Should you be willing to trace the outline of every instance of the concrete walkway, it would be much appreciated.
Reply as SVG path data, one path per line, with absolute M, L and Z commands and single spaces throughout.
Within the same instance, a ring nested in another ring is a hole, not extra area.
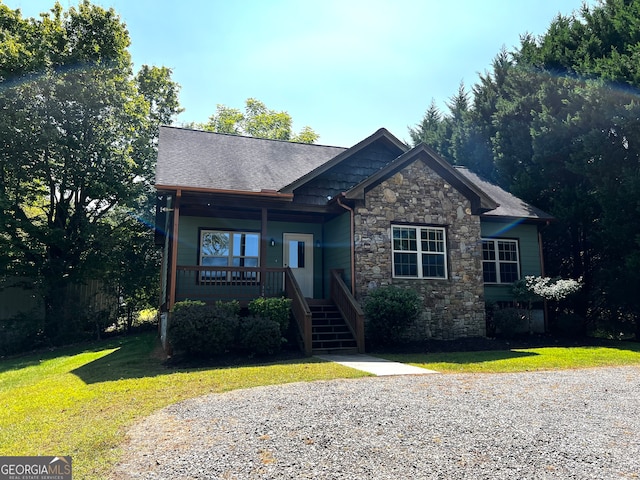
M 329 354 L 325 355 L 316 355 L 316 357 L 326 361 L 330 361 L 335 362 L 344 366 L 371 373 L 377 376 L 404 375 L 418 375 L 438 373 L 438 372 L 397 362 L 387 360 L 362 354 L 346 355 L 338 355 Z

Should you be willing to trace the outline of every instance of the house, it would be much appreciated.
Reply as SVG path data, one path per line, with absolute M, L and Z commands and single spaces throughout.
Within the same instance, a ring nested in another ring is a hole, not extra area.
M 485 303 L 511 301 L 509 285 L 523 276 L 542 274 L 540 229 L 552 218 L 464 168 L 451 166 L 424 143 L 411 149 L 383 128 L 348 149 L 220 134 L 163 126 L 160 131 L 156 179 L 158 242 L 163 248 L 161 307 L 163 312 L 162 335 L 166 342 L 167 313 L 178 300 L 201 299 L 208 302 L 233 298 L 245 302 L 262 295 L 286 295 L 293 300 L 292 308 L 306 353 L 351 348 L 364 351 L 365 323 L 360 306 L 372 289 L 391 284 L 418 290 L 425 307 L 409 334 L 411 339 L 448 339 L 486 335 Z

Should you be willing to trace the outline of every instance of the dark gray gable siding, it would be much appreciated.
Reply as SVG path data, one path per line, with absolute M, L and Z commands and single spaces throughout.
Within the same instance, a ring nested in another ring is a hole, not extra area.
M 398 150 L 382 142 L 376 142 L 362 149 L 333 167 L 294 191 L 294 203 L 321 205 L 327 204 L 328 199 L 333 197 L 352 188 L 394 160 L 398 155 Z

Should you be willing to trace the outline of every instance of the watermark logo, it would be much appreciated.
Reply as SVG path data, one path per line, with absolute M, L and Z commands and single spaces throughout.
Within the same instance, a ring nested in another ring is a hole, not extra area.
M 72 480 L 72 461 L 70 456 L 30 456 L 16 457 L 8 456 L 0 456 L 0 480 Z

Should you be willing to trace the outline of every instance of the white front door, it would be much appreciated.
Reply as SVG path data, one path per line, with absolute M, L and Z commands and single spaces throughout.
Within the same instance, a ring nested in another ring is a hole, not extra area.
M 301 234 L 285 233 L 283 236 L 283 245 L 284 267 L 290 267 L 301 289 L 304 296 L 308 298 L 313 298 L 313 234 Z

